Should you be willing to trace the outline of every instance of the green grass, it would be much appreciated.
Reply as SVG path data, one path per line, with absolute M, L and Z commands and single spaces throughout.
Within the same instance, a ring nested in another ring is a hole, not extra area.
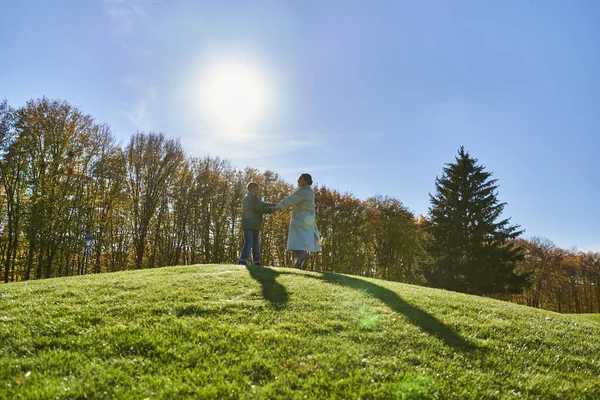
M 428 288 L 343 275 L 274 268 L 246 268 L 228 265 L 200 265 L 64 278 L 0 285 L 0 398 L 151 399 L 197 398 L 322 399 L 523 398 L 600 399 L 600 324 L 597 320 L 543 311 L 494 300 Z
M 592 321 L 592 320 L 600 322 L 600 314 L 597 314 L 586 313 L 582 314 L 569 314 L 575 317 Z

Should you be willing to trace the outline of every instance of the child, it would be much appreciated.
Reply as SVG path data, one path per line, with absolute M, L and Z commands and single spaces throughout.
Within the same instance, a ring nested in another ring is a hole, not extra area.
M 260 191 L 260 187 L 254 181 L 247 184 L 247 193 L 243 203 L 242 227 L 244 234 L 244 243 L 238 265 L 246 265 L 252 249 L 253 262 L 254 266 L 261 266 L 260 255 L 259 232 L 262 227 L 262 214 L 267 213 L 273 213 L 275 209 L 275 204 L 264 203 L 259 199 Z

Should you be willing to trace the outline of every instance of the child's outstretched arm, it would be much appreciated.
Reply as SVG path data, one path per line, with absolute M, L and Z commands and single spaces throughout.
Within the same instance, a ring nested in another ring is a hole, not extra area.
M 272 213 L 274 212 L 275 204 L 270 203 L 266 203 L 258 199 L 254 199 L 253 203 L 253 207 L 257 212 L 262 213 Z

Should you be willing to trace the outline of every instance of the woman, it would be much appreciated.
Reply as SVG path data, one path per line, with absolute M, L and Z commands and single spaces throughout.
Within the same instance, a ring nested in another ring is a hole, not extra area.
M 312 183 L 312 178 L 310 174 L 305 173 L 300 176 L 298 180 L 298 189 L 290 196 L 277 204 L 276 208 L 281 210 L 292 209 L 292 214 L 288 233 L 287 250 L 294 251 L 296 257 L 295 268 L 299 269 L 303 269 L 309 252 L 321 251 L 320 240 L 320 234 L 316 225 L 315 210 L 315 194 L 310 186 Z

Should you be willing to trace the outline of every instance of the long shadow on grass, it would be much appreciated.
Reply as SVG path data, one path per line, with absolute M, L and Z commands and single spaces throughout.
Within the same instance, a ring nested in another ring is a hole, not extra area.
M 275 280 L 280 273 L 265 267 L 251 266 L 247 266 L 247 268 L 251 277 L 261 284 L 262 287 L 263 297 L 276 307 L 282 307 L 288 300 L 288 295 L 285 287 Z
M 404 315 L 407 319 L 427 333 L 437 337 L 442 340 L 447 344 L 457 349 L 468 350 L 472 350 L 474 345 L 468 342 L 455 332 L 432 315 L 421 309 L 404 301 L 400 296 L 391 290 L 359 278 L 327 272 L 321 272 L 321 276 L 307 275 L 302 274 L 302 276 L 318 279 L 330 283 L 337 284 L 359 290 L 368 294 L 380 300 L 397 313 Z

